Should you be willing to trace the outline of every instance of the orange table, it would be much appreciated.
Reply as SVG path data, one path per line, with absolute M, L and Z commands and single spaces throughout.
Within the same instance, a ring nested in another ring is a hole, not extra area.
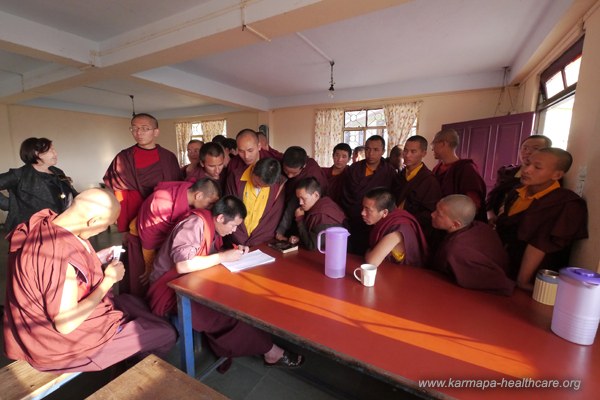
M 600 345 L 582 346 L 571 343 L 550 332 L 552 308 L 536 302 L 520 290 L 511 297 L 504 297 L 463 289 L 428 270 L 384 264 L 379 267 L 375 287 L 364 287 L 351 276 L 351 271 L 361 263 L 358 257 L 348 256 L 348 275 L 342 279 L 330 279 L 323 274 L 323 254 L 301 250 L 297 253 L 281 254 L 261 246 L 263 251 L 277 257 L 276 262 L 233 274 L 221 266 L 180 277 L 169 284 L 178 294 L 186 362 L 187 372 L 194 375 L 193 348 L 189 313 L 190 299 L 206 305 L 291 341 L 325 354 L 410 391 L 434 397 L 483 398 L 594 398 L 600 390 Z M 423 387 L 423 380 L 439 380 L 434 387 Z M 570 388 L 542 388 L 542 386 L 568 384 Z

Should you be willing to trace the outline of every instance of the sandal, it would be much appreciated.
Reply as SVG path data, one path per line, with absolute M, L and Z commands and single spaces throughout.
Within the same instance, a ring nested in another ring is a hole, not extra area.
M 264 360 L 264 366 L 269 368 L 269 367 L 292 368 L 297 368 L 301 366 L 304 362 L 304 356 L 285 350 L 282 357 L 277 361 L 273 363 L 269 363 Z

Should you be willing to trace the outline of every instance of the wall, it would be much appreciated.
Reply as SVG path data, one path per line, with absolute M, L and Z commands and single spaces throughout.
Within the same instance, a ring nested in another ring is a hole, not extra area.
M 0 172 L 23 165 L 18 155 L 20 145 L 25 138 L 32 137 L 46 137 L 52 140 L 58 154 L 58 167 L 64 170 L 66 174 L 72 178 L 76 189 L 81 190 L 98 185 L 101 181 L 105 171 L 113 157 L 123 148 L 130 146 L 133 141 L 128 130 L 129 119 L 103 116 L 99 115 L 34 107 L 10 105 L 0 107 L 0 121 L 8 121 L 8 123 L 0 122 L 0 136 L 3 144 L 0 148 Z
M 418 123 L 418 133 L 430 140 L 440 128 L 442 124 L 490 117 L 494 116 L 500 93 L 499 89 L 482 90 L 446 93 L 407 98 L 400 98 L 354 103 L 335 104 L 335 106 L 349 109 L 362 107 L 371 108 L 381 107 L 385 104 L 408 102 L 419 100 L 423 100 Z M 314 144 L 313 137 L 315 111 L 320 108 L 330 108 L 332 105 L 314 105 L 305 107 L 278 109 L 272 111 L 271 116 L 272 125 L 271 130 L 273 147 L 281 151 L 292 145 L 298 145 L 304 147 L 310 155 L 314 154 Z M 426 163 L 431 167 L 436 163 L 430 153 L 426 159 Z M 502 105 L 498 111 L 498 115 L 504 115 L 507 111 L 506 106 Z

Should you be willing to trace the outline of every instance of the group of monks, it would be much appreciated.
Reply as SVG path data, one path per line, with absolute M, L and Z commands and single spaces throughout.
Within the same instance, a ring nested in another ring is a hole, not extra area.
M 395 146 L 386 159 L 386 142 L 377 134 L 366 139 L 363 158 L 343 142 L 333 147 L 333 165 L 323 169 L 302 147 L 291 146 L 282 153 L 270 147 L 265 136 L 249 128 L 239 132 L 234 141 L 222 137 L 207 143 L 193 140 L 187 145 L 190 164 L 180 168 L 175 155 L 157 144 L 158 121 L 150 114 L 136 114 L 129 127 L 136 144 L 118 153 L 103 177 L 109 192 L 96 189 L 83 192 L 69 209 L 58 216 L 43 210 L 14 231 L 11 244 L 8 308 L 5 317 L 5 346 L 9 357 L 25 359 L 40 370 L 98 370 L 140 351 L 163 351 L 176 337 L 166 318 L 176 312 L 175 294 L 166 284 L 180 275 L 241 258 L 251 247 L 275 240 L 296 243 L 309 250 L 314 249 L 318 233 L 330 227 L 345 227 L 350 231 L 348 251 L 364 256 L 365 261 L 379 266 L 383 261 L 439 270 L 461 286 L 509 296 L 516 285 L 530 291 L 537 269 L 565 267 L 573 241 L 587 237 L 587 209 L 584 200 L 560 185 L 573 160 L 568 152 L 552 147 L 548 137 L 531 135 L 521 143 L 519 165 L 500 168 L 496 185 L 490 194 L 473 161 L 456 156 L 460 136 L 453 129 L 437 132 L 430 146 L 438 163 L 431 171 L 423 162 L 430 145 L 423 136 L 410 136 L 402 147 Z M 302 365 L 303 357 L 273 344 L 270 335 L 194 302 L 192 323 L 195 329 L 205 333 L 213 350 L 220 356 L 263 355 L 265 366 L 292 368 Z M 125 241 L 127 268 L 104 252 L 94 253 L 87 239 L 116 221 Z M 127 352 L 116 352 L 110 345 L 118 337 L 123 344 L 134 340 L 126 334 L 130 323 L 149 320 L 154 334 L 144 333 L 148 340 Z M 113 283 L 119 282 L 119 296 L 113 298 L 108 292 Z M 23 304 L 36 304 L 35 311 L 30 313 Z

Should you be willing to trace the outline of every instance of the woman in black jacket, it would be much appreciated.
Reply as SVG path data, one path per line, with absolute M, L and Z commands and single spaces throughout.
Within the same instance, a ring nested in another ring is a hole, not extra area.
M 57 162 L 57 154 L 50 139 L 42 138 L 28 138 L 20 146 L 20 158 L 26 164 L 20 168 L 12 169 L 0 175 L 0 191 L 5 189 L 9 191 L 8 204 L 8 216 L 6 222 L 6 230 L 10 231 L 21 222 L 28 221 L 31 216 L 42 209 L 48 208 L 58 213 L 64 211 L 70 204 L 77 193 L 71 184 L 70 178 L 66 177 L 62 170 L 54 166 Z M 1 194 L 0 204 L 6 205 L 7 200 L 5 196 Z

